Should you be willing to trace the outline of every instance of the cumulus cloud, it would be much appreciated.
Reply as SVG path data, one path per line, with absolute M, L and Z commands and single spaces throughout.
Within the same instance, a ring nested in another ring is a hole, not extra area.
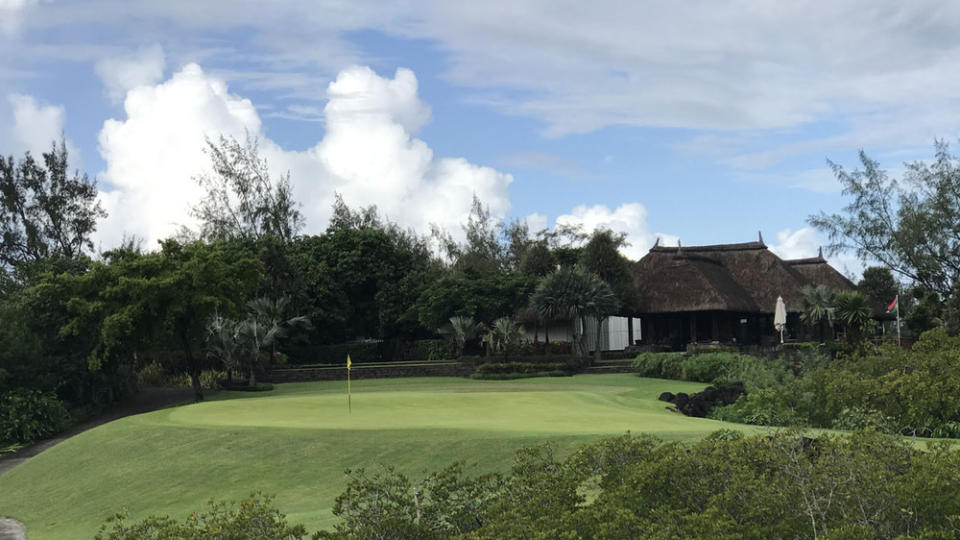
M 592 206 L 580 205 L 573 208 L 571 212 L 557 217 L 554 224 L 579 227 L 588 234 L 599 228 L 609 229 L 616 233 L 624 233 L 629 244 L 620 250 L 624 255 L 632 260 L 638 260 L 652 247 L 657 238 L 661 238 L 661 244 L 676 244 L 677 237 L 672 235 L 650 232 L 647 225 L 647 210 L 641 203 L 626 203 L 614 209 L 599 204 Z
M 104 83 L 109 98 L 115 103 L 120 103 L 129 91 L 140 86 L 154 85 L 162 79 L 166 60 L 164 52 L 160 45 L 155 44 L 151 46 L 142 48 L 132 53 L 120 56 L 100 59 L 95 65 L 95 71 Z
M 770 250 L 783 259 L 793 259 L 816 257 L 824 243 L 813 227 L 804 227 L 796 230 L 787 228 L 777 232 L 776 237 L 776 243 L 768 246 Z M 861 276 L 864 269 L 863 263 L 852 253 L 843 252 L 832 255 L 824 254 L 829 263 L 842 273 L 856 281 Z
M 194 225 L 187 208 L 201 195 L 192 177 L 207 169 L 207 159 L 203 152 L 205 138 L 220 134 L 242 138 L 247 134 L 260 138 L 262 154 L 277 174 L 290 170 L 295 197 L 302 202 L 309 230 L 318 232 L 326 226 L 334 194 L 339 192 L 349 206 L 376 205 L 389 219 L 424 232 L 433 223 L 457 235 L 467 216 L 474 193 L 489 207 L 494 216 L 502 218 L 510 209 L 507 187 L 513 177 L 459 158 L 438 157 L 416 134 L 430 119 L 430 108 L 418 98 L 417 79 L 411 70 L 399 69 L 392 78 L 381 77 L 368 68 L 354 67 L 343 70 L 327 89 L 328 102 L 324 109 L 326 132 L 314 146 L 302 152 L 287 151 L 263 135 L 257 111 L 250 101 L 230 93 L 225 83 L 192 63 L 156 86 L 140 86 L 129 91 L 124 104 L 126 120 L 107 120 L 100 134 L 100 149 L 108 167 L 103 178 L 113 187 L 102 196 L 111 217 L 101 228 L 104 246 L 117 242 L 124 232 L 139 235 L 151 243 L 174 232 L 178 225 Z
M 65 121 L 65 113 L 62 106 L 41 104 L 32 96 L 21 94 L 9 94 L 6 101 L 9 108 L 3 107 L 6 111 L 0 110 L 0 124 L 8 126 L 7 131 L 0 134 L 0 142 L 8 154 L 19 155 L 29 151 L 36 156 L 50 150 L 52 142 L 61 138 Z M 68 149 L 72 148 L 68 143 Z

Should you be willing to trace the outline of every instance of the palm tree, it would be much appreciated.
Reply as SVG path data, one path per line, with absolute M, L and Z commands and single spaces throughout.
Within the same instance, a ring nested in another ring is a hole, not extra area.
M 227 385 L 232 382 L 233 371 L 240 367 L 240 341 L 237 334 L 238 321 L 218 315 L 211 319 L 207 326 L 207 356 L 220 361 L 227 373 Z
M 834 315 L 833 296 L 831 292 L 823 285 L 819 285 L 815 287 L 807 285 L 801 289 L 800 308 L 801 313 L 800 317 L 803 322 L 809 326 L 818 326 L 821 342 L 825 341 L 827 325 L 832 324 Z
M 547 321 L 561 317 L 568 317 L 574 319 L 574 345 L 578 355 L 585 357 L 587 352 L 583 339 L 583 334 L 586 327 L 586 315 L 592 315 L 598 318 L 598 328 L 604 319 L 610 315 L 620 306 L 608 284 L 595 275 L 588 275 L 578 269 L 570 268 L 561 268 L 543 278 L 531 298 L 531 305 L 538 315 Z
M 450 324 L 439 331 L 448 335 L 455 341 L 457 357 L 462 357 L 466 342 L 474 339 L 482 333 L 484 329 L 484 324 L 474 321 L 473 317 L 459 316 L 454 316 L 449 319 Z
M 596 338 L 594 356 L 594 361 L 598 363 L 601 359 L 602 333 L 602 325 L 603 321 L 618 310 L 620 306 L 619 300 L 608 283 L 595 274 L 588 275 L 588 284 L 586 300 L 586 311 L 596 319 Z
M 237 332 L 241 345 L 241 358 L 245 360 L 244 364 L 249 374 L 248 386 L 256 387 L 256 371 L 260 362 L 260 357 L 265 346 L 274 341 L 276 336 L 275 329 L 269 327 L 255 317 L 249 317 L 238 323 Z
M 251 315 L 259 321 L 266 329 L 264 346 L 270 347 L 270 355 L 269 362 L 271 367 L 277 354 L 277 345 L 278 341 L 288 336 L 291 330 L 296 329 L 309 330 L 311 326 L 308 316 L 298 316 L 287 319 L 286 315 L 290 302 L 289 296 L 276 299 L 262 297 L 250 301 L 247 305 Z
M 857 292 L 851 291 L 837 293 L 834 299 L 836 319 L 843 325 L 846 330 L 848 340 L 852 343 L 860 340 L 869 329 L 872 322 L 870 315 L 870 309 L 864 296 Z
M 524 329 L 511 318 L 507 317 L 502 317 L 495 320 L 490 330 L 486 335 L 484 339 L 488 345 L 491 353 L 498 351 L 502 352 L 504 356 L 504 361 L 508 359 L 509 350 L 521 341 L 524 336 Z

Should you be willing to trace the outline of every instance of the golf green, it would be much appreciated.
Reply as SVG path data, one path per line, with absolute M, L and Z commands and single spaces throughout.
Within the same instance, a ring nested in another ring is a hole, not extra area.
M 181 518 L 211 498 L 236 500 L 256 490 L 276 495 L 276 504 L 294 522 L 304 523 L 310 531 L 330 525 L 333 501 L 346 485 L 345 469 L 392 466 L 414 477 L 456 461 L 464 461 L 473 472 L 507 469 L 513 452 L 520 447 L 551 439 L 564 451 L 605 436 L 644 431 L 666 439 L 696 439 L 729 424 L 677 415 L 656 399 L 662 391 L 699 391 L 704 384 L 639 378 L 631 375 L 582 375 L 574 377 L 492 381 L 446 378 L 363 380 L 353 384 L 352 412 L 348 412 L 344 382 L 279 384 L 273 392 L 258 394 L 226 392 L 206 402 L 175 407 L 114 421 L 73 437 L 0 476 L 0 514 L 23 521 L 31 539 L 91 537 L 106 518 L 125 507 L 136 520 L 155 513 Z

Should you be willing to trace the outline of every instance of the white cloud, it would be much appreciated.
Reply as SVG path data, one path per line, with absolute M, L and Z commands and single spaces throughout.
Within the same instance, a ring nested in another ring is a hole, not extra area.
M 8 131 L 0 134 L 0 140 L 6 153 L 18 156 L 29 150 L 37 158 L 44 152 L 49 151 L 53 142 L 61 138 L 63 131 L 65 119 L 65 114 L 62 106 L 40 104 L 33 96 L 18 94 L 9 94 L 6 101 L 9 106 L 9 117 L 5 112 L 0 112 L 0 124 L 9 126 Z M 68 143 L 68 150 L 73 148 Z
M 155 44 L 151 46 L 142 48 L 132 53 L 114 57 L 104 58 L 98 61 L 95 66 L 95 71 L 104 83 L 109 97 L 115 103 L 120 103 L 129 91 L 140 86 L 147 86 L 154 85 L 162 79 L 166 60 L 164 52 L 160 45 Z
M 125 101 L 126 120 L 107 120 L 100 135 L 101 152 L 108 165 L 103 178 L 114 187 L 102 197 L 111 216 L 101 228 L 103 245 L 112 245 L 126 232 L 142 236 L 150 243 L 172 233 L 178 224 L 192 225 L 187 209 L 201 194 L 191 178 L 205 169 L 208 161 L 202 152 L 205 137 L 220 134 L 241 138 L 248 134 L 261 137 L 261 152 L 276 172 L 290 171 L 295 195 L 302 203 L 309 230 L 318 232 L 326 226 L 334 193 L 339 192 L 350 206 L 376 205 L 391 220 L 424 232 L 434 223 L 457 235 L 468 214 L 473 194 L 478 195 L 496 217 L 504 217 L 510 208 L 507 187 L 513 177 L 459 158 L 437 158 L 427 144 L 413 135 L 430 120 L 430 108 L 419 99 L 416 76 L 409 70 L 399 68 L 393 78 L 381 77 L 365 66 L 345 69 L 327 88 L 328 102 L 324 110 L 326 132 L 316 145 L 302 152 L 287 151 L 262 135 L 260 117 L 250 101 L 229 93 L 225 83 L 191 63 L 161 85 L 137 87 L 129 92 Z
M 548 219 L 544 214 L 534 213 L 525 217 L 524 221 L 528 228 L 530 234 L 533 235 L 548 228 Z
M 38 0 L 0 0 L 0 32 L 10 35 L 17 33 L 24 13 L 29 7 L 38 3 Z
M 647 225 L 647 210 L 641 203 L 626 203 L 612 210 L 604 205 L 596 205 L 592 206 L 580 205 L 572 209 L 571 213 L 558 216 L 555 221 L 555 225 L 579 226 L 588 234 L 599 228 L 609 229 L 616 233 L 624 233 L 630 245 L 621 249 L 622 253 L 632 260 L 637 260 L 646 254 L 654 244 L 657 238 L 661 238 L 661 244 L 676 244 L 676 236 L 650 232 Z
M 777 232 L 776 237 L 776 243 L 768 246 L 771 251 L 783 259 L 795 259 L 816 257 L 824 243 L 813 227 L 804 227 L 796 230 L 787 228 Z M 824 255 L 828 262 L 837 270 L 856 281 L 862 275 L 865 265 L 852 253 L 842 252 L 831 256 L 826 253 Z

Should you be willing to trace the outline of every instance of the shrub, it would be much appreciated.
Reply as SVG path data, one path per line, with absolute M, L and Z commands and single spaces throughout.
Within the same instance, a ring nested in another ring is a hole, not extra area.
M 891 417 L 885 416 L 879 411 L 871 409 L 866 409 L 859 407 L 852 407 L 850 408 L 844 408 L 833 422 L 833 428 L 838 429 L 854 431 L 868 429 L 885 433 L 891 433 L 896 432 L 895 419 Z
M 58 432 L 68 423 L 70 416 L 62 403 L 53 393 L 46 393 L 36 390 L 17 389 L 0 395 L 0 441 L 16 443 L 29 443 L 43 438 Z
M 214 370 L 203 370 L 200 375 L 199 379 L 201 388 L 205 390 L 212 390 L 221 388 L 220 381 L 226 378 L 225 372 Z M 179 386 L 188 388 L 192 387 L 192 382 L 189 374 L 183 373 L 178 376 L 174 382 Z
M 116 514 L 103 525 L 95 538 L 99 540 L 137 540 L 145 538 L 162 539 L 187 538 L 196 539 L 269 539 L 290 540 L 303 538 L 307 533 L 302 525 L 287 525 L 286 516 L 273 506 L 272 497 L 254 493 L 234 507 L 233 503 L 209 501 L 209 511 L 200 513 L 194 512 L 182 523 L 165 516 L 151 516 L 140 522 L 128 523 L 126 510 Z M 108 530 L 108 524 L 113 526 Z
M 270 391 L 274 389 L 273 384 L 267 383 L 258 383 L 254 386 L 243 385 L 241 386 L 229 386 L 224 388 L 230 391 L 257 392 Z
M 137 373 L 137 381 L 140 386 L 166 386 L 171 384 L 171 377 L 167 370 L 158 362 L 152 362 L 141 368 Z
M 567 365 L 563 363 L 540 363 L 518 362 L 512 362 L 508 363 L 487 363 L 479 365 L 476 371 L 479 374 L 494 374 L 517 373 L 531 373 L 557 371 L 567 371 Z
M 475 373 L 470 376 L 471 379 L 484 380 L 510 380 L 541 377 L 555 377 L 570 376 L 573 374 L 567 371 L 554 370 L 552 371 L 526 372 L 524 373 Z
M 739 360 L 739 354 L 726 352 L 708 352 L 689 356 L 682 361 L 682 376 L 683 380 L 711 383 L 715 382 L 728 373 L 731 369 Z
M 742 355 L 728 365 L 726 373 L 714 381 L 718 384 L 725 385 L 738 382 L 742 384 L 746 392 L 750 393 L 760 389 L 782 384 L 795 378 L 793 372 L 780 360 L 769 360 L 748 355 Z
M 682 365 L 683 357 L 682 353 L 641 353 L 634 359 L 633 366 L 639 376 L 644 377 L 678 379 L 682 378 L 683 372 Z

